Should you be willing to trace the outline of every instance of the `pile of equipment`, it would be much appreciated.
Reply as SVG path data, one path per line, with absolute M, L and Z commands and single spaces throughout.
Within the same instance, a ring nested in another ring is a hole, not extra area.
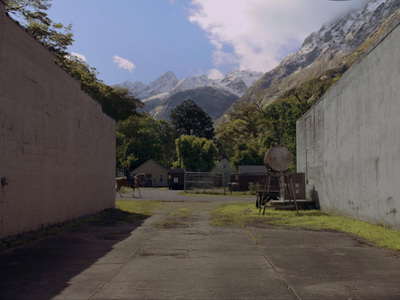
M 314 205 L 312 201 L 306 200 L 306 192 L 305 173 L 293 173 L 289 171 L 290 168 L 293 163 L 293 156 L 290 150 L 286 146 L 280 145 L 274 147 L 267 151 L 264 157 L 264 164 L 268 171 L 263 189 L 257 193 L 256 207 L 265 214 L 267 203 L 270 202 L 271 206 L 276 209 L 294 210 L 298 211 L 300 209 L 314 208 Z

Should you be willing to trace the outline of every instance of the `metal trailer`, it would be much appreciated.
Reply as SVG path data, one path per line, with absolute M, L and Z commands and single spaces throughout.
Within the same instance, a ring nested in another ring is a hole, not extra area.
M 185 175 L 185 171 L 181 169 L 172 169 L 168 171 L 168 186 L 171 191 L 171 189 L 176 190 L 183 190 L 184 188 Z
M 248 191 L 249 189 L 249 185 L 252 184 L 259 184 L 260 186 L 264 186 L 266 181 L 265 176 L 265 174 L 257 174 L 253 173 L 251 174 L 245 173 L 241 173 L 243 174 L 231 174 L 230 177 L 230 183 L 228 184 L 230 192 L 231 191 Z

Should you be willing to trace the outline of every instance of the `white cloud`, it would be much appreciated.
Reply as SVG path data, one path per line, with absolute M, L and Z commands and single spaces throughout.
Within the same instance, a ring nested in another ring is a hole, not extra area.
M 192 9 L 189 20 L 204 30 L 214 48 L 213 58 L 215 67 L 227 64 L 235 64 L 238 68 L 265 72 L 273 68 L 288 54 L 298 49 L 306 37 L 311 33 L 318 30 L 323 24 L 339 16 L 352 9 L 364 6 L 368 0 L 338 1 L 316 0 L 200 0 L 191 0 Z
M 71 52 L 71 56 L 72 55 L 78 58 L 79 59 L 83 60 L 83 61 L 87 62 L 87 60 L 85 56 L 81 54 L 73 52 Z
M 113 62 L 117 64 L 119 68 L 127 69 L 130 73 L 131 72 L 135 69 L 135 67 L 134 63 L 117 55 L 115 55 L 114 58 Z
M 216 80 L 224 78 L 225 76 L 220 70 L 216 69 L 212 69 L 207 72 L 207 75 L 210 80 L 211 79 Z

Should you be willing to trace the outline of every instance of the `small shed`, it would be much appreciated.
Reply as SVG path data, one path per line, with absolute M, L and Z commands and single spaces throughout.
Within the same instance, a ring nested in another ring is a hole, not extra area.
M 167 180 L 168 174 L 168 169 L 154 159 L 150 159 L 137 168 L 132 171 L 133 175 L 144 173 L 146 178 L 141 182 L 140 181 L 140 186 L 166 187 L 168 186 Z
M 241 191 L 248 190 L 250 183 L 264 185 L 266 180 L 266 176 L 268 175 L 268 169 L 263 165 L 246 165 L 238 167 L 238 174 L 231 174 L 230 183 L 230 188 L 233 190 L 239 190 Z

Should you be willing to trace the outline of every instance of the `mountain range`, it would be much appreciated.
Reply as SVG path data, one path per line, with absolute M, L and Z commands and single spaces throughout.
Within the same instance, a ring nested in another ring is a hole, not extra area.
M 168 72 L 162 75 L 156 80 L 147 84 L 139 82 L 125 82 L 118 85 L 128 89 L 131 95 L 145 103 L 144 110 L 157 119 L 169 119 L 169 111 L 185 100 L 190 99 L 194 101 L 208 113 L 215 120 L 219 122 L 226 120 L 229 113 L 234 110 L 233 102 L 257 103 L 263 106 L 267 105 L 288 90 L 299 86 L 306 81 L 323 75 L 327 70 L 337 69 L 346 70 L 379 34 L 391 15 L 399 13 L 400 5 L 400 0 L 370 0 L 364 9 L 350 12 L 346 15 L 322 26 L 320 30 L 309 35 L 304 41 L 300 49 L 290 54 L 274 69 L 264 74 L 245 70 L 240 71 L 236 70 L 229 72 L 223 79 L 213 80 L 204 75 L 185 78 L 179 81 L 175 74 Z
M 260 72 L 234 70 L 228 73 L 224 78 L 217 80 L 211 79 L 204 75 L 189 77 L 179 80 L 173 72 L 169 71 L 159 77 L 158 79 L 147 84 L 140 82 L 131 82 L 127 81 L 118 85 L 128 89 L 131 95 L 141 100 L 145 105 L 143 110 L 149 113 L 156 119 L 169 119 L 170 110 L 186 100 L 191 99 L 202 108 L 214 119 L 221 117 L 230 106 L 237 100 L 250 88 L 250 86 L 264 74 Z

